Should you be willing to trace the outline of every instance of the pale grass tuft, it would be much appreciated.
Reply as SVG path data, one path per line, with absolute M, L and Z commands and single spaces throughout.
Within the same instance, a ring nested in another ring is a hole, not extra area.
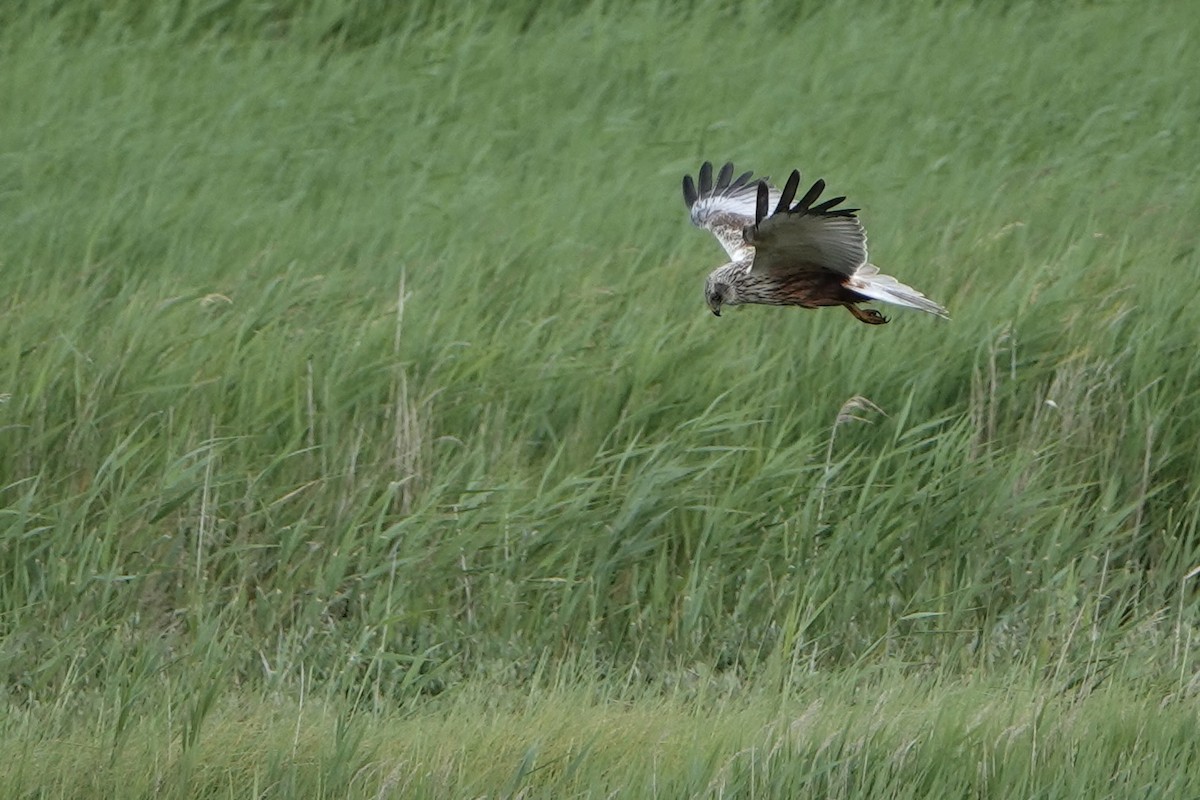
M 823 525 L 826 496 L 833 474 L 833 452 L 837 431 L 840 426 L 854 422 L 869 424 L 873 424 L 873 420 L 862 412 L 868 412 L 886 417 L 886 412 L 871 400 L 859 395 L 854 395 L 844 402 L 839 409 L 831 429 L 826 448 L 824 470 L 821 481 L 817 515 L 818 529 Z
M 209 308 L 220 305 L 224 305 L 228 306 L 233 304 L 233 300 L 226 295 L 219 293 L 210 293 L 203 296 L 199 302 L 202 308 Z

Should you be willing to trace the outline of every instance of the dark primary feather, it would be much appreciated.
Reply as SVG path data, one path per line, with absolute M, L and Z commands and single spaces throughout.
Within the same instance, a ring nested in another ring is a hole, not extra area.
M 824 190 L 825 186 L 823 179 L 818 179 L 810 188 L 806 194 L 796 206 L 791 209 L 789 213 L 802 213 L 808 211 L 813 201 L 817 199 Z
M 839 196 L 815 205 L 811 205 L 827 187 L 823 179 L 816 180 L 796 205 L 790 205 L 799 184 L 800 176 L 799 171 L 793 171 L 783 191 L 772 215 L 781 213 L 794 214 L 805 214 L 813 216 L 854 216 L 860 208 L 849 208 L 837 209 L 833 207 L 846 200 L 846 196 Z M 762 210 L 756 222 L 761 222 L 766 213 Z
M 790 207 L 800 181 L 800 174 L 798 170 L 793 170 L 783 188 L 775 209 L 774 213 L 777 214 L 787 211 Z
M 846 216 L 852 216 L 860 209 L 856 208 L 850 209 L 840 209 L 836 211 L 830 211 L 833 207 L 846 200 L 846 196 L 839 196 L 826 201 L 809 209 L 808 213 L 820 215 L 824 214 Z
M 757 190 L 756 204 L 756 213 L 755 224 L 762 222 L 768 215 L 769 211 L 769 186 L 765 180 L 759 182 Z
M 684 175 L 683 180 L 683 192 L 686 205 L 690 209 L 699 198 L 698 192 L 691 176 L 689 175 Z
M 711 194 L 713 189 L 712 172 L 713 167 L 712 163 L 705 161 L 702 165 L 698 174 L 700 195 L 707 196 Z
M 718 176 L 715 188 L 718 192 L 729 188 L 733 173 L 733 163 L 727 162 L 721 169 Z

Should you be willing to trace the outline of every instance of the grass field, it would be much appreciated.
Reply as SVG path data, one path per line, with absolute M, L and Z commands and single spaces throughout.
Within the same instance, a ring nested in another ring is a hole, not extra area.
M 1199 795 L 1200 317 L 1197 313 L 1200 95 L 1193 62 L 1200 22 L 1193 4 L 913 2 L 564 4 L 561 8 L 313 3 L 84 3 L 0 11 L 0 676 L 0 795 L 7 797 L 1193 797 Z M 795 166 L 863 209 L 875 263 L 948 306 L 952 322 L 899 310 L 887 327 L 864 327 L 843 311 L 752 308 L 712 318 L 700 290 L 721 249 L 687 222 L 678 181 L 706 158 L 780 176 Z

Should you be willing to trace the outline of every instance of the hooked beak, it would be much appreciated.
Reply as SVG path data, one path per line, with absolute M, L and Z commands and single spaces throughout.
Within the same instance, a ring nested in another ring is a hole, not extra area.
M 721 317 L 721 306 L 719 302 L 715 304 L 710 304 L 710 309 L 714 316 Z

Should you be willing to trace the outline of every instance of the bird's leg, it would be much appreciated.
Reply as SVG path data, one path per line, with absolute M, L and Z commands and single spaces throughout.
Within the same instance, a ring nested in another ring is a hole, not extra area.
M 853 304 L 847 303 L 845 306 L 857 319 L 864 323 L 874 325 L 886 324 L 889 320 L 878 311 L 873 309 L 861 309 Z

